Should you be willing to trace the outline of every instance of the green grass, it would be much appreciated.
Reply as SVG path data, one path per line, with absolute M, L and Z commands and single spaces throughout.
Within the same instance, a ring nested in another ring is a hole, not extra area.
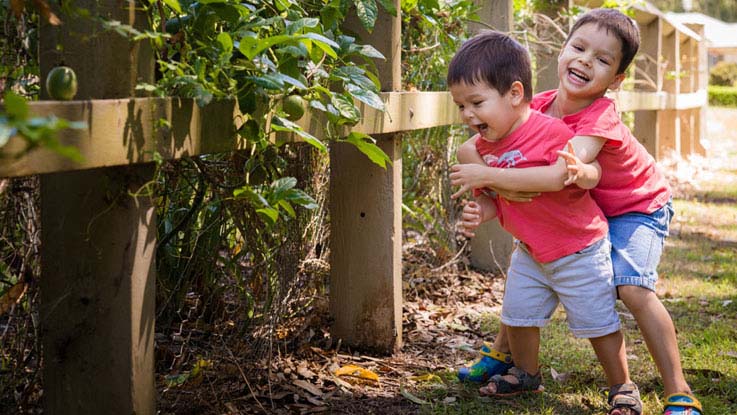
M 687 199 L 675 201 L 676 215 L 672 224 L 672 234 L 666 243 L 666 249 L 659 268 L 658 294 L 671 314 L 677 329 L 682 361 L 687 380 L 704 406 L 706 414 L 715 415 L 737 414 L 737 170 L 723 170 L 715 173 L 716 180 L 703 184 Z M 537 395 L 506 399 L 492 399 L 479 397 L 476 386 L 459 384 L 451 370 L 439 374 L 445 383 L 418 387 L 410 392 L 431 403 L 420 407 L 421 414 L 604 414 L 607 410 L 605 395 L 602 389 L 607 384 L 588 341 L 573 338 L 567 328 L 562 311 L 558 311 L 550 325 L 542 330 L 541 360 L 546 392 Z M 646 414 L 662 414 L 663 390 L 659 375 L 634 321 L 627 317 L 626 310 L 621 303 L 617 305 L 623 316 L 631 376 L 641 389 Z M 484 315 L 481 322 L 484 331 L 495 333 L 498 328 L 497 316 Z M 551 368 L 568 377 L 565 382 L 554 381 L 551 376 Z

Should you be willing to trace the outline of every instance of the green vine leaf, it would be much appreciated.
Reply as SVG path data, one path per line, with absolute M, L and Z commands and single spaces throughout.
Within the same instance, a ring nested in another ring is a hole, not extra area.
M 7 92 L 4 96 L 4 102 L 5 110 L 10 118 L 21 119 L 27 118 L 29 110 L 26 100 L 22 97 L 12 92 Z
M 355 106 L 351 97 L 344 94 L 334 94 L 331 98 L 331 102 L 333 106 L 337 109 L 340 115 L 346 119 L 343 123 L 353 125 L 359 122 L 361 118 L 361 114 L 359 110 Z
M 356 7 L 357 16 L 366 30 L 370 33 L 372 32 L 378 15 L 378 9 L 376 4 L 376 0 L 353 0 Z
M 164 0 L 164 3 L 171 8 L 176 12 L 180 14 L 182 13 L 182 10 L 180 4 L 178 0 Z
M 387 12 L 393 16 L 397 16 L 397 10 L 395 4 L 393 0 L 379 0 L 379 1 L 382 6 Z
M 381 111 L 385 111 L 385 106 L 379 95 L 372 91 L 361 87 L 357 85 L 348 83 L 350 84 L 346 84 L 346 89 L 353 97 L 362 102 L 363 102 L 371 107 Z
M 226 32 L 222 32 L 217 36 L 217 40 L 221 47 L 223 51 L 227 54 L 231 53 L 233 49 L 233 41 L 230 35 Z
M 375 144 L 375 140 L 367 134 L 355 132 L 351 132 L 343 141 L 348 142 L 356 146 L 357 149 L 369 157 L 370 160 L 382 168 L 386 168 L 387 163 L 392 164 L 391 160 L 383 150 Z
M 271 127 L 276 131 L 296 133 L 299 136 L 312 146 L 323 152 L 327 151 L 327 146 L 321 141 L 304 130 L 296 124 L 284 118 L 278 116 L 274 116 Z

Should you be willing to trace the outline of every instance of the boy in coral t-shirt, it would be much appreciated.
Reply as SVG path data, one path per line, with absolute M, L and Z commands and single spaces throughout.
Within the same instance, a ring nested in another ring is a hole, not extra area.
M 604 370 L 609 387 L 624 384 L 633 385 L 629 377 L 623 339 L 618 315 L 614 308 L 615 299 L 607 224 L 604 216 L 587 190 L 572 185 L 555 192 L 544 193 L 530 202 L 501 202 L 499 196 L 482 189 L 474 189 L 475 201 L 464 205 L 462 225 L 466 234 L 471 233 L 479 223 L 495 218 L 519 240 L 510 264 L 501 321 L 508 325 L 510 350 L 515 363 L 506 374 L 492 377 L 485 393 L 494 396 L 506 396 L 529 392 L 539 392 L 542 381 L 538 357 L 540 338 L 539 328 L 545 326 L 559 303 L 565 308 L 570 329 L 576 336 L 589 339 Z M 481 33 L 463 44 L 450 63 L 448 74 L 449 89 L 465 123 L 478 133 L 473 138 L 475 159 L 459 155 L 461 161 L 473 162 L 480 156 L 484 163 L 500 168 L 549 166 L 558 160 L 557 150 L 563 147 L 574 134 L 562 121 L 530 109 L 531 87 L 531 72 L 528 53 L 522 46 L 506 35 L 494 31 Z
M 654 293 L 658 265 L 673 212 L 670 187 L 652 158 L 622 122 L 613 101 L 603 96 L 608 89 L 617 89 L 625 77 L 624 73 L 639 48 L 639 31 L 631 19 L 614 9 L 594 9 L 581 16 L 574 25 L 558 58 L 559 89 L 536 94 L 531 103 L 531 107 L 565 122 L 577 135 L 572 141 L 576 153 L 560 152 L 562 158 L 550 167 L 521 169 L 492 169 L 483 164 L 454 166 L 450 183 L 462 186 L 456 197 L 470 188 L 487 187 L 497 191 L 513 200 L 524 200 L 533 195 L 517 193 L 554 191 L 572 183 L 591 190 L 591 194 L 609 221 L 615 284 L 619 296 L 635 317 L 664 382 L 666 397 L 664 415 L 686 414 L 701 415 L 701 405 L 691 392 L 682 371 L 674 325 L 667 311 Z M 484 345 L 481 358 L 473 367 L 459 370 L 460 379 L 480 381 L 506 370 L 507 334 L 503 326 L 493 345 Z M 460 147 L 459 155 L 475 151 L 470 140 Z M 617 396 L 616 390 L 610 392 L 610 399 Z M 620 414 L 633 413 L 623 409 Z

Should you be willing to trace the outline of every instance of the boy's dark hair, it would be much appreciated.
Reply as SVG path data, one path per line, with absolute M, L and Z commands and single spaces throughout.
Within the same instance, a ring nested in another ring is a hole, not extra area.
M 612 33 L 619 39 L 622 46 L 622 59 L 617 70 L 618 75 L 623 73 L 631 63 L 639 48 L 640 42 L 640 34 L 638 26 L 632 19 L 616 9 L 600 8 L 589 10 L 579 17 L 571 29 L 565 43 L 566 45 L 573 34 L 583 25 L 592 23 L 596 25 L 600 28 L 604 28 L 608 33 Z
M 489 30 L 484 31 L 464 42 L 451 61 L 448 70 L 447 81 L 448 87 L 460 83 L 474 84 L 480 82 L 484 82 L 495 89 L 501 95 L 505 95 L 516 80 L 523 84 L 525 101 L 530 101 L 532 97 L 531 65 L 528 51 L 516 41 L 503 33 Z

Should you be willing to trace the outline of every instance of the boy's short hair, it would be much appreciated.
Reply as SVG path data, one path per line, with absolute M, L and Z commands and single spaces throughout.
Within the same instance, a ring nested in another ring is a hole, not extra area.
M 640 34 L 638 26 L 632 19 L 616 9 L 602 8 L 597 8 L 589 11 L 580 16 L 573 25 L 564 44 L 567 44 L 573 34 L 583 25 L 592 23 L 596 25 L 600 28 L 604 28 L 608 33 L 612 33 L 619 39 L 622 46 L 622 59 L 617 70 L 618 75 L 623 73 L 631 63 L 639 48 L 640 42 Z
M 488 30 L 480 33 L 463 43 L 461 47 L 452 59 L 449 66 L 447 78 L 447 85 L 451 86 L 460 83 L 474 84 L 480 82 L 485 82 L 491 87 L 497 90 L 500 95 L 505 95 L 516 80 L 523 84 L 525 101 L 530 101 L 532 97 L 532 82 L 530 58 L 527 50 L 516 41 L 507 35 L 496 31 Z

